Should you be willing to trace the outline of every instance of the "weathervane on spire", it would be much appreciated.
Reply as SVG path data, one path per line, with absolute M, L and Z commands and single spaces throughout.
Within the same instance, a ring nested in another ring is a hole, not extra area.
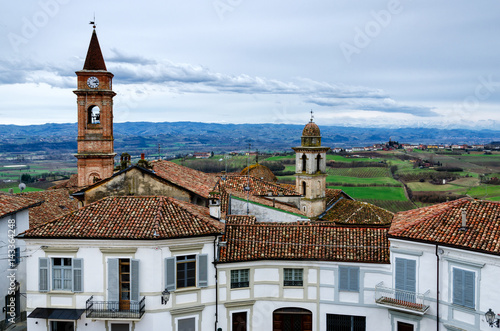
M 94 29 L 96 29 L 95 18 L 95 12 L 94 15 L 93 21 L 90 21 L 89 24 L 92 24 Z
M 310 121 L 313 122 L 313 117 L 314 119 L 313 112 L 311 109 L 310 114 L 311 112 L 311 117 Z

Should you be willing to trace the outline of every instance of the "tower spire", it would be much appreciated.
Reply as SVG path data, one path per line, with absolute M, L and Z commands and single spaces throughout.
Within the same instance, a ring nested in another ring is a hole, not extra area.
M 89 23 L 94 24 L 94 28 L 90 42 L 84 65 L 83 70 L 102 70 L 107 71 L 105 63 L 101 50 L 97 36 L 95 28 L 95 21 Z

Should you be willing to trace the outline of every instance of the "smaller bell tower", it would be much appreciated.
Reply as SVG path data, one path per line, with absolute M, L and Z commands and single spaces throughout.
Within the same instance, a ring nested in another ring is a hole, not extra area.
M 319 127 L 313 122 L 312 115 L 310 122 L 304 127 L 301 139 L 301 146 L 292 148 L 296 153 L 296 191 L 302 195 L 300 206 L 301 211 L 305 213 L 307 217 L 316 217 L 326 210 L 326 201 L 326 153 L 330 148 L 321 145 L 321 136 Z
M 112 89 L 112 82 L 113 74 L 107 70 L 94 27 L 83 69 L 76 72 L 77 78 L 77 88 L 74 92 L 77 96 L 78 122 L 78 153 L 76 154 L 78 171 L 78 186 L 82 187 L 90 185 L 113 174 L 115 156 L 113 142 L 113 98 L 116 94 Z

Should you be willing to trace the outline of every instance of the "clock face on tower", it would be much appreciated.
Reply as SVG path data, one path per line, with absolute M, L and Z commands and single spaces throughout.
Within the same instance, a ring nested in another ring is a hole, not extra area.
M 97 88 L 99 85 L 99 81 L 97 77 L 91 76 L 93 77 L 89 77 L 87 81 L 87 85 L 91 88 Z

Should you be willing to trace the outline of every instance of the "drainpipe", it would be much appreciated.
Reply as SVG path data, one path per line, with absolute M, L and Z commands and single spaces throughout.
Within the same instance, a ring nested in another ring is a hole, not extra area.
M 218 325 L 218 280 L 217 263 L 218 259 L 217 252 L 217 243 L 218 235 L 216 235 L 214 241 L 214 263 L 213 261 L 215 272 L 215 293 L 216 307 L 215 305 L 216 310 L 215 317 L 216 317 L 214 330 L 217 331 Z
M 440 303 L 439 305 L 440 293 L 440 289 L 439 285 L 440 279 L 440 260 L 438 247 L 437 243 L 435 248 L 436 260 L 436 296 L 437 296 L 436 300 L 437 304 L 436 313 L 436 330 L 439 331 L 439 325 L 440 321 L 439 316 L 439 309 Z

